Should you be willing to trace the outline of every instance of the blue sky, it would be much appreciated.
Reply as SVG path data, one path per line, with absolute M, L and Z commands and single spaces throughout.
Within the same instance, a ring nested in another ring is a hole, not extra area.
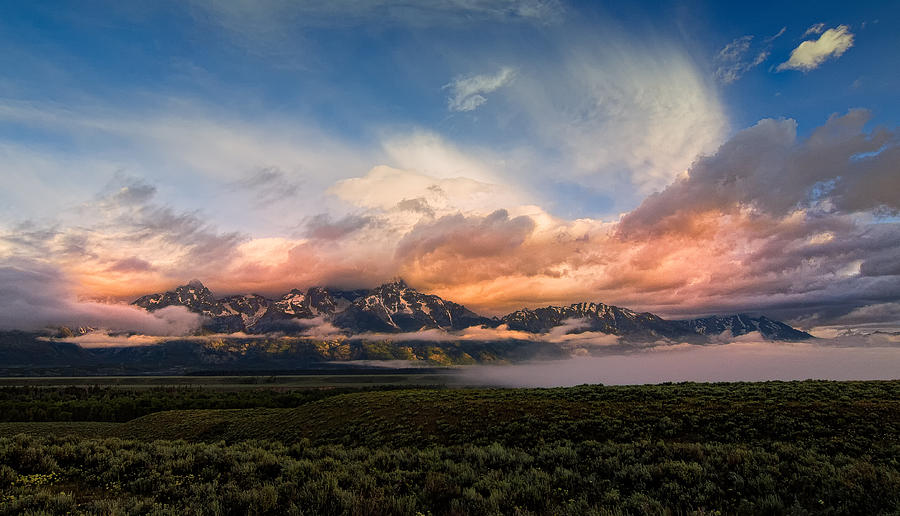
M 541 80 L 569 95 L 571 85 L 554 85 L 554 65 L 576 52 L 606 51 L 618 55 L 672 53 L 659 59 L 685 59 L 700 81 L 709 81 L 707 94 L 721 104 L 724 136 L 769 117 L 797 119 L 801 136 L 820 124 L 831 114 L 862 106 L 874 112 L 872 123 L 894 125 L 900 116 L 894 94 L 900 85 L 897 31 L 897 7 L 884 2 L 846 4 L 837 2 L 748 4 L 713 2 L 607 4 L 539 2 L 496 4 L 498 13 L 477 2 L 427 2 L 416 8 L 361 2 L 223 2 L 161 2 L 147 7 L 113 2 L 84 2 L 76 9 L 64 3 L 11 3 L 3 7 L 0 36 L 5 49 L 0 93 L 8 101 L 143 116 L 184 102 L 212 117 L 226 117 L 252 124 L 273 120 L 313 127 L 330 137 L 359 146 L 376 146 L 385 131 L 428 130 L 462 146 L 483 146 L 499 150 L 532 149 L 547 166 L 568 167 L 558 141 L 538 133 L 533 120 L 499 90 L 487 96 L 488 101 L 469 113 L 447 110 L 448 85 L 455 77 L 495 73 L 503 67 L 515 69 L 519 81 Z M 558 192 L 554 210 L 564 216 L 610 216 L 633 208 L 641 199 L 616 190 L 631 171 L 608 165 L 587 172 L 620 177 L 607 187 L 565 177 L 529 181 L 528 188 Z M 805 31 L 819 22 L 827 28 L 847 25 L 855 36 L 853 48 L 810 71 L 773 71 L 804 38 Z M 745 60 L 765 50 L 770 56 L 729 85 L 715 79 L 717 53 L 733 40 L 752 36 Z M 5 139 L 90 153 L 91 147 L 57 131 L 33 128 L 14 120 L 0 128 Z M 603 73 L 615 56 L 598 56 L 598 73 Z M 658 80 L 667 81 L 665 65 L 657 67 Z M 597 196 L 572 192 L 586 186 Z M 769 44 L 764 42 L 785 28 L 784 33 Z
M 152 238 L 138 245 L 127 237 L 140 213 L 159 209 L 194 225 L 185 237 L 222 243 L 233 233 L 243 247 L 222 250 L 272 265 L 261 255 L 309 245 L 310 224 L 331 221 L 358 241 L 330 243 L 316 251 L 360 253 L 359 246 L 388 241 L 377 258 L 393 263 L 422 217 L 485 216 L 499 209 L 533 220 L 537 231 L 571 234 L 610 230 L 621 218 L 690 173 L 691 165 L 765 118 L 792 119 L 799 142 L 808 139 L 833 116 L 868 109 L 861 138 L 871 138 L 879 126 L 894 131 L 900 121 L 899 4 L 888 2 L 605 2 L 440 0 L 406 3 L 352 0 L 296 2 L 280 0 L 217 2 L 195 0 L 144 4 L 113 2 L 8 2 L 0 7 L 0 167 L 4 188 L 0 196 L 0 219 L 9 244 L 0 256 L 22 258 L 24 239 L 62 268 L 72 267 L 71 249 L 97 248 L 87 254 L 125 259 L 141 256 L 152 279 L 124 278 L 136 285 L 159 284 L 192 272 L 181 263 L 151 256 Z M 881 224 L 893 221 L 892 198 L 873 208 L 840 215 Z M 397 269 L 356 264 L 348 265 L 362 282 Z M 140 209 L 119 206 L 118 192 L 147 192 Z M 173 247 L 168 257 L 197 246 L 171 235 L 154 235 Z M 84 271 L 73 273 L 99 293 L 115 279 L 94 277 Z M 527 276 L 565 277 L 575 265 L 557 264 Z M 541 299 L 568 299 L 565 289 L 543 286 Z M 425 206 L 411 218 L 401 217 L 406 200 Z M 859 258 L 845 257 L 827 270 L 850 270 Z M 859 298 L 848 310 L 872 301 L 871 293 Z M 33 240 L 53 233 L 53 244 Z M 803 184 L 800 201 L 814 185 Z M 622 301 L 650 304 L 624 295 Z M 746 206 L 769 205 L 753 199 Z M 522 301 L 512 293 L 504 302 Z

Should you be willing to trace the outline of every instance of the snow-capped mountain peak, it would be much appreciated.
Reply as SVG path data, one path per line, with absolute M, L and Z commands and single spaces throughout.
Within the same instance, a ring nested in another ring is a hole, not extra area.
M 296 320 L 321 318 L 351 335 L 370 332 L 414 332 L 427 329 L 460 330 L 473 326 L 494 327 L 504 323 L 509 329 L 542 334 L 564 325 L 569 333 L 599 332 L 637 339 L 702 339 L 728 332 L 734 337 L 756 331 L 766 338 L 776 340 L 800 340 L 812 337 L 779 321 L 743 314 L 683 320 L 665 320 L 654 314 L 595 302 L 583 302 L 569 305 L 517 310 L 498 319 L 482 317 L 461 305 L 432 294 L 424 294 L 411 287 L 399 277 L 392 281 L 369 290 L 344 290 L 325 287 L 310 287 L 305 291 L 294 289 L 277 299 L 271 299 L 257 294 L 235 295 L 217 299 L 200 281 L 194 280 L 171 291 L 144 296 L 132 303 L 151 311 L 177 304 L 206 317 L 205 327 L 210 331 L 225 332 L 241 331 L 261 333 L 274 331 L 287 332 L 302 331 L 305 326 L 296 324 Z

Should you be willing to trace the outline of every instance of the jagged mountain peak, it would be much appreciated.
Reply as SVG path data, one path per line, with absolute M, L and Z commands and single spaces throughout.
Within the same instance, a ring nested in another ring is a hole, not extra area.
M 408 285 L 402 277 L 395 277 L 389 284 L 393 285 L 397 288 L 402 289 L 408 289 L 409 287 Z
M 566 330 L 570 332 L 594 331 L 639 339 L 703 339 L 726 332 L 736 336 L 757 331 L 765 338 L 777 340 L 803 340 L 812 336 L 788 325 L 762 316 L 756 317 L 744 313 L 725 316 L 718 315 L 688 320 L 666 320 L 654 314 L 597 302 L 574 303 L 566 306 L 548 306 L 534 309 L 524 308 L 499 318 L 487 319 L 461 305 L 432 294 L 424 294 L 411 287 L 400 277 L 369 290 L 343 290 L 335 288 L 313 286 L 304 291 L 296 288 L 274 300 L 257 294 L 236 295 L 215 299 L 210 291 L 197 279 L 170 291 L 141 297 L 133 303 L 150 311 L 173 305 L 179 305 L 206 317 L 205 328 L 224 332 L 243 331 L 261 333 L 272 331 L 296 332 L 301 326 L 291 320 L 323 318 L 349 334 L 372 332 L 412 332 L 429 329 L 460 330 L 472 326 L 496 326 L 504 324 L 511 329 L 541 334 L 576 320 L 581 323 Z
M 571 320 L 582 320 L 586 323 L 572 331 L 596 331 L 619 335 L 644 335 L 648 337 L 661 336 L 668 331 L 662 319 L 650 313 L 639 313 L 629 309 L 595 302 L 584 302 L 561 306 L 550 306 L 534 309 L 522 309 L 502 317 L 501 321 L 511 329 L 536 333 L 544 333 Z
M 402 278 L 396 277 L 390 281 L 382 284 L 375 288 L 371 290 L 376 291 L 390 291 L 401 292 L 409 290 L 410 291 L 419 292 L 409 286 Z

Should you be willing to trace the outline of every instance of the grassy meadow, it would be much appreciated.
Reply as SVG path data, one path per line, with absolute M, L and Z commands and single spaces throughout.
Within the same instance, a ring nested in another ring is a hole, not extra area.
M 897 514 L 900 509 L 900 382 L 787 382 L 598 386 L 546 389 L 484 389 L 387 385 L 315 387 L 260 380 L 229 390 L 226 383 L 129 388 L 119 385 L 20 385 L 0 388 L 0 513 L 175 514 Z

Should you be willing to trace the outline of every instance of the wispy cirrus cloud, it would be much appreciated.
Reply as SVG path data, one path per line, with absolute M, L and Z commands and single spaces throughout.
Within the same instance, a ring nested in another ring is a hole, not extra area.
M 256 170 L 248 174 L 243 178 L 232 183 L 231 187 L 235 190 L 248 191 L 252 192 L 258 202 L 262 204 L 268 204 L 283 201 L 296 196 L 302 187 L 299 182 L 290 178 L 281 170 L 275 167 L 264 167 Z
M 473 111 L 485 103 L 487 99 L 484 95 L 491 93 L 508 84 L 514 79 L 515 71 L 509 67 L 504 67 L 494 74 L 459 76 L 455 78 L 448 84 L 443 87 L 450 90 L 451 95 L 448 99 L 448 109 L 452 111 L 463 112 Z
M 605 27 L 604 31 L 573 31 L 566 39 L 578 43 L 556 49 L 552 57 L 536 56 L 533 62 L 519 68 L 515 81 L 508 86 L 507 103 L 521 112 L 524 122 L 540 142 L 560 156 L 557 160 L 547 162 L 539 169 L 536 189 L 545 189 L 555 182 L 573 183 L 589 192 L 608 195 L 629 206 L 614 211 L 611 215 L 630 209 L 641 197 L 663 188 L 686 169 L 700 155 L 714 151 L 726 135 L 728 119 L 715 88 L 683 47 L 649 37 L 638 46 L 628 45 L 629 35 L 619 33 L 615 27 Z
M 770 52 L 767 50 L 763 50 L 756 53 L 748 58 L 747 54 L 750 49 L 753 36 L 744 36 L 734 40 L 720 50 L 716 57 L 716 61 L 718 65 L 715 73 L 718 80 L 725 84 L 729 84 L 734 82 L 741 78 L 746 72 L 756 67 L 767 59 Z
M 735 39 L 720 49 L 715 58 L 716 67 L 715 74 L 717 80 L 724 84 L 730 84 L 738 80 L 745 74 L 767 60 L 771 53 L 772 43 L 787 31 L 785 26 L 775 34 L 762 40 L 762 44 L 753 45 L 754 36 L 746 35 Z
M 352 26 L 367 23 L 376 18 L 379 22 L 416 27 L 453 26 L 461 24 L 485 21 L 505 23 L 523 22 L 541 24 L 557 22 L 564 16 L 566 10 L 562 2 L 555 0 L 425 0 L 413 3 L 393 2 L 389 0 L 317 0 L 302 2 L 294 2 L 287 0 L 266 0 L 250 2 L 219 2 L 208 0 L 192 0 L 192 4 L 204 12 L 212 13 L 220 23 L 233 30 L 250 31 L 287 25 L 304 27 L 329 26 Z
M 821 22 L 812 25 L 805 31 L 802 37 L 805 37 L 811 35 L 815 35 L 823 33 L 825 30 L 826 24 Z

